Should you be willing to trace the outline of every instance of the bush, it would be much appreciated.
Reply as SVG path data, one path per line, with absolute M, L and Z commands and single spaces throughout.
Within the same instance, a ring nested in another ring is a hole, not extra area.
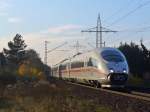
M 143 79 L 136 76 L 130 76 L 128 82 L 129 85 L 134 86 L 143 86 L 144 84 L 144 80 Z
M 4 71 L 5 72 L 1 72 L 0 75 L 0 83 L 5 85 L 10 84 L 12 84 L 16 83 L 17 79 L 16 81 L 16 74 L 15 76 L 12 72 Z
M 19 78 L 23 81 L 35 81 L 41 79 L 43 76 L 44 78 L 44 72 L 43 74 L 42 70 L 35 66 L 29 63 L 25 63 L 23 64 L 22 64 L 19 66 L 17 72 L 19 73 L 17 73 Z

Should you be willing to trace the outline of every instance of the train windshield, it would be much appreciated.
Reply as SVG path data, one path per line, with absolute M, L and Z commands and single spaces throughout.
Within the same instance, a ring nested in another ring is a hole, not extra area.
M 116 51 L 110 50 L 106 50 L 101 53 L 104 60 L 108 61 L 109 62 L 123 62 L 124 60 L 124 59 L 120 53 Z

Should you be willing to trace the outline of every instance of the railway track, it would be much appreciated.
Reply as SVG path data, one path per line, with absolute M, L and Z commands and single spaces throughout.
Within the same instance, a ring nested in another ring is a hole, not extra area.
M 150 94 L 146 93 L 139 92 L 130 90 L 131 91 L 121 89 L 117 90 L 115 89 L 97 88 L 87 85 L 85 85 L 78 83 L 66 82 L 69 84 L 70 84 L 83 87 L 91 89 L 98 91 L 103 91 L 108 93 L 115 94 L 123 96 L 127 96 L 128 97 L 142 100 L 149 101 L 150 103 Z
M 131 94 L 141 96 L 145 97 L 150 98 L 150 94 L 146 93 L 139 92 L 133 91 L 131 91 Z
M 129 90 L 122 90 L 124 89 L 120 90 L 109 89 L 107 90 L 115 91 L 119 92 L 133 95 L 138 96 L 145 97 L 146 98 L 150 98 L 150 93 L 138 92 L 139 91 Z

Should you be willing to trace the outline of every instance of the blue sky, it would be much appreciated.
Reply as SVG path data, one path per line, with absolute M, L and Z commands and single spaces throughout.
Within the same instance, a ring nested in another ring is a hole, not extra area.
M 37 49 L 43 59 L 43 44 L 44 40 L 48 40 L 52 42 L 49 46 L 50 49 L 66 41 L 70 41 L 70 43 L 74 44 L 76 40 L 79 40 L 81 44 L 85 44 L 85 40 L 90 43 L 94 45 L 95 41 L 95 34 L 81 34 L 81 29 L 87 29 L 96 25 L 97 18 L 99 12 L 100 13 L 103 25 L 108 27 L 110 29 L 120 31 L 115 34 L 104 34 L 104 40 L 106 41 L 106 45 L 111 46 L 118 46 L 121 41 L 126 42 L 134 41 L 138 43 L 141 38 L 143 38 L 145 45 L 150 48 L 149 44 L 150 44 L 149 32 L 150 30 L 147 28 L 145 32 L 132 32 L 140 30 L 145 27 L 150 27 L 150 15 L 149 13 L 150 9 L 150 5 L 149 0 L 0 0 L 0 48 L 7 46 L 7 41 L 11 40 L 16 33 L 20 33 L 23 36 L 30 48 Z M 129 15 L 125 17 L 124 16 L 133 11 L 134 12 Z M 141 7 L 138 7 L 143 4 L 145 4 Z M 122 32 L 124 29 L 127 32 Z

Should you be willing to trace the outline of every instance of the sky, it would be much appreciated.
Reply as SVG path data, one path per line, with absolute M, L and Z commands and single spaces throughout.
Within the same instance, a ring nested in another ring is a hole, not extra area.
M 140 39 L 143 39 L 144 44 L 150 49 L 150 15 L 149 13 L 150 9 L 150 0 L 0 0 L 0 50 L 7 46 L 8 41 L 12 40 L 16 33 L 20 33 L 25 41 L 29 48 L 35 49 L 39 54 L 42 60 L 44 59 L 44 42 L 45 40 L 49 41 L 48 48 L 50 50 L 64 43 L 64 42 L 68 42 L 68 44 L 58 49 L 65 50 L 71 50 L 75 52 L 75 48 L 73 47 L 78 40 L 81 45 L 81 50 L 89 49 L 90 48 L 88 44 L 95 47 L 95 33 L 81 33 L 81 30 L 85 30 L 96 26 L 98 14 L 100 14 L 103 26 L 109 29 L 114 30 L 119 32 L 115 33 L 109 33 L 103 34 L 103 39 L 106 43 L 106 46 L 114 47 L 118 46 L 120 42 L 128 42 L 128 43 L 132 41 L 139 44 Z M 48 54 L 48 64 L 54 63 L 58 63 L 55 61 L 61 61 L 60 56 L 64 55 L 64 53 L 67 57 L 70 52 L 64 51 L 58 51 L 54 50 Z

